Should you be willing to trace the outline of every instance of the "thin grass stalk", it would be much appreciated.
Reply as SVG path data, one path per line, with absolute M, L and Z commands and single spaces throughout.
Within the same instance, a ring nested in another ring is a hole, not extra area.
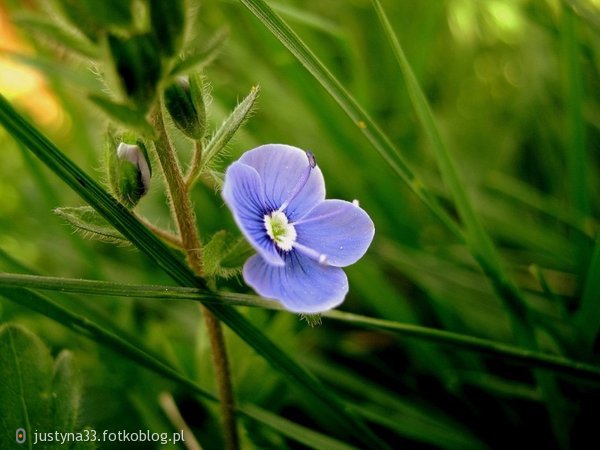
M 521 364 L 542 368 L 573 377 L 600 383 L 600 367 L 556 355 L 534 351 L 483 338 L 411 324 L 380 319 L 334 310 L 323 313 L 323 317 L 361 327 L 392 332 L 404 336 L 429 341 L 448 346 L 472 351 Z M 0 273 L 0 287 L 25 288 L 101 296 L 116 296 L 171 301 L 183 300 L 261 308 L 283 311 L 279 303 L 262 299 L 254 295 L 222 292 L 206 292 L 197 289 L 173 286 L 141 285 L 127 284 L 99 281 L 4 273 Z

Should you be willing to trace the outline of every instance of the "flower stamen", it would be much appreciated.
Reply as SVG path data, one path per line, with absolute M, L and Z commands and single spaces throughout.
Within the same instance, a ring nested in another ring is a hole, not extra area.
M 327 255 L 318 252 L 308 247 L 297 242 L 294 242 L 292 245 L 294 249 L 323 265 L 328 265 Z
M 308 165 L 305 171 L 300 177 L 286 199 L 282 204 L 277 211 L 280 212 L 284 210 L 289 204 L 301 191 L 306 184 L 310 176 L 312 169 L 316 167 L 316 158 L 312 152 L 305 152 L 308 159 Z
M 297 236 L 295 228 L 293 224 L 289 223 L 287 216 L 282 211 L 275 211 L 270 214 L 264 215 L 264 223 L 267 234 L 280 250 L 287 251 L 292 249 Z

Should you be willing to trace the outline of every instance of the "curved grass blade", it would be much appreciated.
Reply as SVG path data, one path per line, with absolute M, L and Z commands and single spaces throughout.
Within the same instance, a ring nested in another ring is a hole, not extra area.
M 169 365 L 153 356 L 149 351 L 133 344 L 100 326 L 88 318 L 75 314 L 46 297 L 27 289 L 17 288 L 0 287 L 0 295 L 17 304 L 26 307 L 43 315 L 92 340 L 105 346 L 140 365 L 188 389 L 197 395 L 209 401 L 218 402 L 218 398 L 212 393 L 204 389 L 196 383 L 178 372 Z M 238 405 L 237 411 L 242 414 L 274 429 L 284 435 L 303 444 L 322 450 L 333 449 L 347 450 L 355 448 L 337 440 L 282 418 L 251 404 Z
M 10 134 L 25 145 L 82 198 L 147 256 L 157 263 L 160 267 L 180 285 L 197 288 L 208 291 L 205 281 L 196 277 L 190 269 L 158 238 L 149 231 L 132 213 L 109 194 L 93 179 L 77 166 L 34 127 L 15 111 L 5 97 L 0 94 L 0 121 Z M 303 390 L 322 410 L 330 412 L 331 428 L 341 435 L 354 437 L 358 441 L 371 448 L 389 448 L 358 417 L 345 409 L 342 402 L 311 374 L 284 352 L 256 327 L 230 307 L 221 304 L 207 303 L 206 307 L 245 341 L 291 382 Z
M 600 383 L 600 367 L 555 355 L 533 351 L 482 338 L 416 325 L 368 317 L 336 310 L 323 313 L 324 317 L 362 327 L 393 332 L 403 336 L 415 338 L 476 352 L 494 357 L 504 358 L 513 362 L 555 371 L 571 376 L 585 379 Z M 0 273 L 0 287 L 46 290 L 104 296 L 121 296 L 125 297 L 170 300 L 187 300 L 238 306 L 258 307 L 276 310 L 282 310 L 279 303 L 263 299 L 254 295 L 218 292 L 214 293 L 192 288 L 152 285 L 138 285 L 99 281 L 3 273 Z

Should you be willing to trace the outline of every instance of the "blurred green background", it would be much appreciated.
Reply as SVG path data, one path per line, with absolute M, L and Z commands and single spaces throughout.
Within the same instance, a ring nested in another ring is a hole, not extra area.
M 478 216 L 497 245 L 506 269 L 526 294 L 541 350 L 595 363 L 599 361 L 598 345 L 592 354 L 582 345 L 575 319 L 583 294 L 600 276 L 600 267 L 592 265 L 600 208 L 599 96 L 600 2 L 592 0 L 433 0 L 425 2 L 381 1 L 431 106 Z M 255 84 L 262 87 L 258 107 L 218 165 L 221 170 L 245 151 L 263 143 L 286 143 L 314 152 L 323 171 L 329 198 L 356 199 L 375 221 L 376 237 L 366 257 L 347 270 L 351 291 L 341 309 L 390 320 L 439 328 L 514 344 L 506 310 L 464 245 L 449 233 L 388 166 L 326 92 L 254 16 L 237 1 L 206 1 L 194 5 L 188 40 L 201 48 L 217 35 L 229 35 L 218 57 L 203 71 L 211 86 L 210 124 L 214 130 Z M 558 449 L 563 435 L 571 448 L 586 448 L 600 416 L 599 386 L 568 378 L 559 380 L 561 420 L 554 426 L 529 369 L 500 359 L 326 320 L 314 329 L 292 314 L 240 307 L 241 312 L 351 404 L 393 448 L 504 448 L 517 442 L 526 447 Z M 84 239 L 51 211 L 58 206 L 81 206 L 81 199 L 0 129 L 0 267 L 1 271 L 138 283 L 173 284 L 155 264 L 134 250 Z M 363 0 L 269 2 L 377 122 L 453 216 L 456 208 L 439 174 L 433 152 L 414 113 L 405 84 L 370 1 Z M 0 91 L 29 116 L 68 155 L 99 180 L 104 180 L 102 160 L 106 119 L 85 96 L 102 90 L 97 68 L 21 22 L 24 13 L 41 13 L 65 22 L 59 5 L 70 1 L 0 1 Z M 31 311 L 1 299 L 0 322 L 18 322 L 39 336 L 55 354 L 70 348 L 82 379 L 81 425 L 99 429 L 173 429 L 157 397 L 168 390 L 204 449 L 222 448 L 217 409 L 108 350 Z M 132 334 L 202 386 L 215 390 L 207 339 L 197 307 L 191 303 L 51 294 L 56 299 Z M 325 419 L 236 336 L 227 332 L 236 397 L 328 434 Z M 203 239 L 223 228 L 238 233 L 217 191 L 200 183 L 192 194 Z M 304 448 L 246 419 L 242 424 L 244 448 Z M 155 177 L 150 194 L 142 200 L 139 210 L 154 223 L 170 227 L 161 177 Z M 589 320 L 594 331 L 600 321 L 600 294 L 596 283 Z M 222 288 L 247 293 L 241 277 L 221 283 Z M 181 138 L 178 149 L 184 162 L 191 147 Z

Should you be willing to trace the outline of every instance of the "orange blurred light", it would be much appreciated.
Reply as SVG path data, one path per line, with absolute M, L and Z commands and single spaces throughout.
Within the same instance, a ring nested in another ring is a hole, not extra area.
M 60 127 L 63 121 L 63 114 L 60 106 L 53 94 L 48 90 L 43 76 L 32 68 L 14 61 L 7 55 L 11 53 L 24 54 L 30 54 L 31 50 L 18 36 L 8 18 L 6 11 L 0 5 L 0 91 L 8 98 L 21 106 L 42 126 L 56 128 Z

